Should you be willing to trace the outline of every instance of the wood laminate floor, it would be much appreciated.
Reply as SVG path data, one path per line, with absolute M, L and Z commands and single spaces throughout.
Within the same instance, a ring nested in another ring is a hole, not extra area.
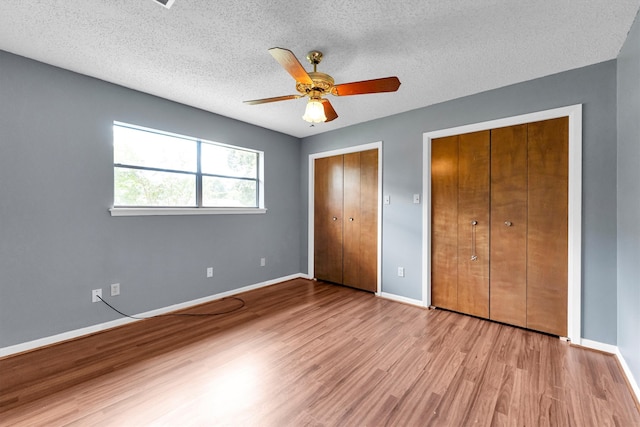
M 378 298 L 374 295 L 338 286 L 299 279 L 238 295 L 247 303 L 240 311 L 216 317 L 164 317 L 138 322 L 95 335 L 0 360 L 0 425 L 155 426 L 621 426 L 640 426 L 640 414 L 614 356 L 575 347 L 549 336 L 441 310 L 428 310 Z M 239 301 L 225 299 L 200 306 L 190 312 L 208 312 L 230 309 Z

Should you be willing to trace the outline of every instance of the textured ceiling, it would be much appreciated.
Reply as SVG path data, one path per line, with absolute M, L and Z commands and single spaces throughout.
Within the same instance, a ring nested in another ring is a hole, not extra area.
M 0 0 L 0 49 L 294 136 L 303 137 L 426 106 L 442 101 L 616 58 L 640 6 L 640 0 L 525 0 L 406 0 L 334 1 L 296 2 L 280 0 L 177 0 L 169 10 L 150 0 Z M 301 119 L 305 105 L 304 99 L 250 106 L 241 101 L 296 93 L 294 81 L 266 51 L 273 46 L 291 49 L 310 72 L 312 67 L 304 59 L 308 50 L 323 50 L 324 59 L 317 69 L 333 76 L 337 84 L 397 75 L 402 83 L 399 92 L 345 97 L 329 97 L 340 118 L 312 127 Z

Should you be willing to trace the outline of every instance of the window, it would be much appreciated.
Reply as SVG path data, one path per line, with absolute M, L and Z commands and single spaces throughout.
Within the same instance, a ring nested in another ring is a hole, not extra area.
M 210 210 L 236 208 L 234 212 L 245 210 L 261 210 L 262 206 L 262 152 L 139 127 L 114 121 L 113 131 L 114 155 L 114 211 L 131 208 L 156 209 L 174 208 Z

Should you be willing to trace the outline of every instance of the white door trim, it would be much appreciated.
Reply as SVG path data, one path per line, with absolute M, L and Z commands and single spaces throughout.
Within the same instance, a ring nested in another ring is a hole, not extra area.
M 382 248 L 381 249 L 382 222 L 382 141 L 334 150 L 310 154 L 309 157 L 309 165 L 308 214 L 308 275 L 311 279 L 315 276 L 314 271 L 314 200 L 315 196 L 314 191 L 314 179 L 315 175 L 314 171 L 315 159 L 339 155 L 376 149 L 378 150 L 378 194 L 377 217 L 377 286 L 376 295 L 380 296 L 381 290 L 381 272 Z
M 567 314 L 568 318 L 567 333 L 569 339 L 576 344 L 581 345 L 581 223 L 582 201 L 582 104 L 578 104 L 569 106 L 506 118 L 494 120 L 423 133 L 423 256 L 422 301 L 424 306 L 431 306 L 431 143 L 431 139 L 539 121 L 561 117 L 569 116 L 569 183 L 568 206 L 568 300 Z

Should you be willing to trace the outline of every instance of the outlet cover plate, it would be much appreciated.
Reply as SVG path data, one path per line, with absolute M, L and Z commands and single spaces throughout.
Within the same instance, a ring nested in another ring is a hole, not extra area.
M 116 296 L 120 294 L 120 284 L 118 283 L 114 283 L 116 284 L 111 284 L 110 288 L 111 292 L 111 296 Z
M 95 289 L 93 290 L 92 291 L 92 302 L 95 303 L 102 301 L 97 297 L 102 297 L 102 289 Z

